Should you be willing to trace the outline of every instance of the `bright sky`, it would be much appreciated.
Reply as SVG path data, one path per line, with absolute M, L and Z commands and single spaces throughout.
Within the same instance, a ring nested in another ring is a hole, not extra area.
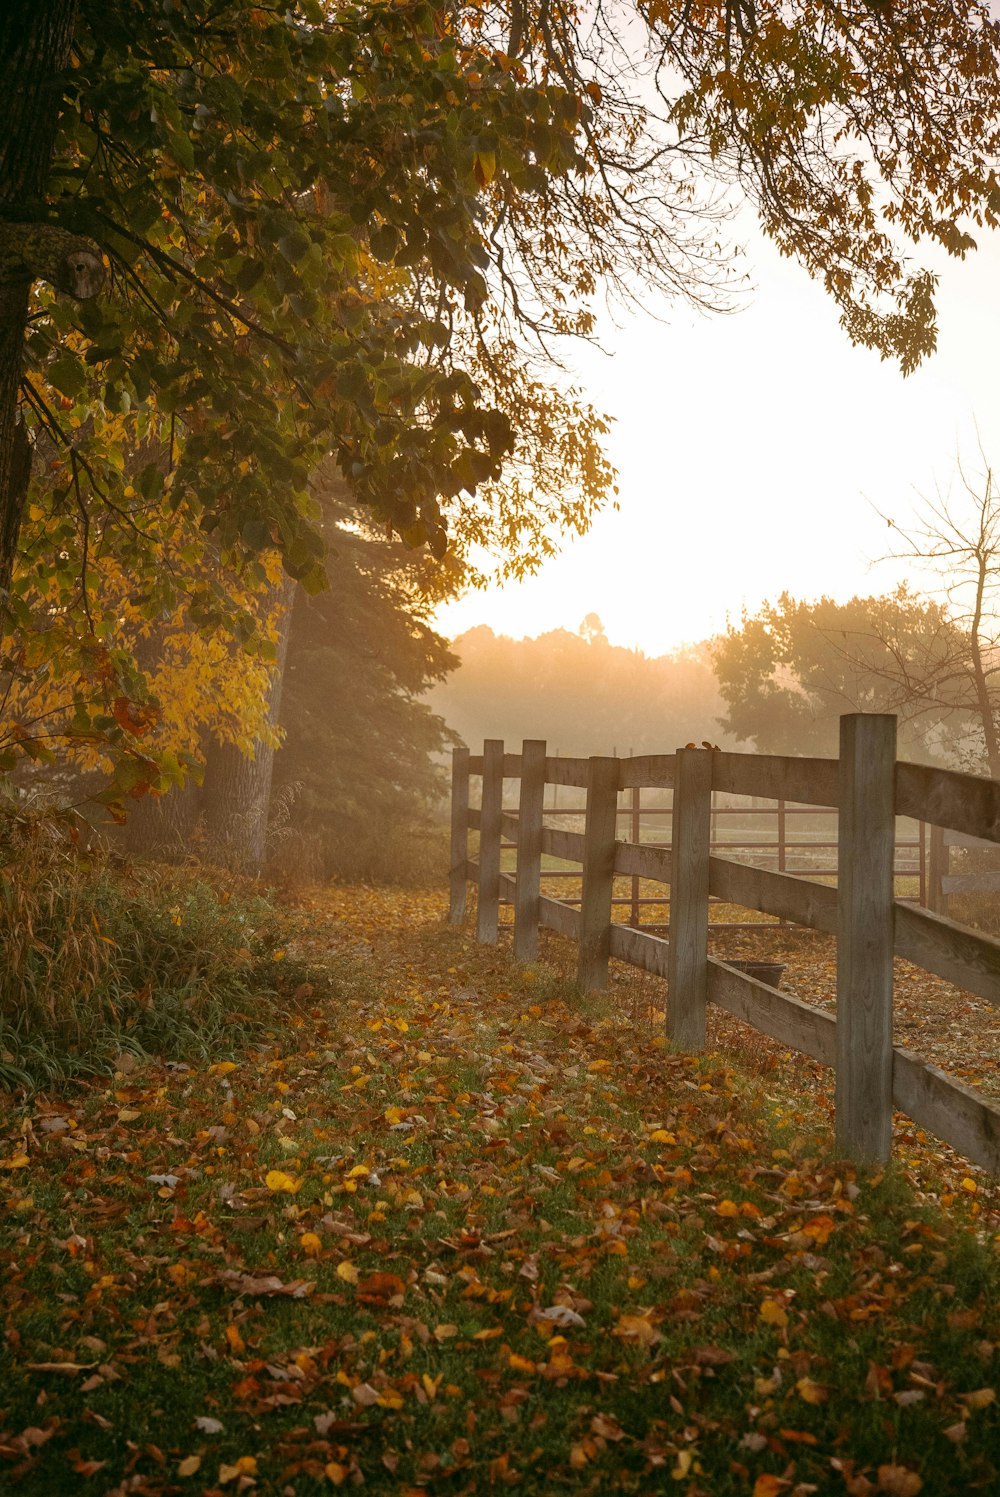
M 450 637 L 481 622 L 516 638 L 563 626 L 575 630 L 587 612 L 599 613 L 611 642 L 661 654 L 724 629 L 727 620 L 786 590 L 805 598 L 885 591 L 905 573 L 898 565 L 871 566 L 892 540 L 872 505 L 905 525 L 923 496 L 958 488 L 957 455 L 970 476 L 981 471 L 976 427 L 989 460 L 1000 467 L 1000 242 L 986 243 L 969 261 L 941 266 L 938 353 L 909 379 L 869 351 L 851 348 L 837 321 L 836 307 L 796 264 L 783 260 L 756 231 L 748 243 L 748 262 L 756 288 L 740 314 L 708 319 L 678 307 L 660 309 L 668 324 L 640 314 L 604 335 L 610 358 L 584 348 L 577 360 L 579 382 L 594 405 L 614 418 L 608 453 L 619 471 L 620 511 L 603 513 L 587 536 L 570 543 L 529 582 L 468 596 L 439 610 L 438 627 Z

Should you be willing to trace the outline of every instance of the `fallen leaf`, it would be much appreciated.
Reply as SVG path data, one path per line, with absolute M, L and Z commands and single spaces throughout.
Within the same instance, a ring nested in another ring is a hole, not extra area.
M 996 1394 L 994 1388 L 986 1387 L 958 1396 L 968 1409 L 977 1410 L 984 1408 L 994 1403 L 996 1399 Z
M 877 1477 L 877 1490 L 891 1497 L 915 1497 L 923 1488 L 922 1478 L 915 1472 L 899 1465 L 886 1464 L 878 1466 Z
M 294 1177 L 280 1170 L 270 1170 L 265 1177 L 265 1183 L 268 1189 L 277 1193 L 282 1192 L 292 1194 L 297 1193 L 303 1183 L 301 1178 Z

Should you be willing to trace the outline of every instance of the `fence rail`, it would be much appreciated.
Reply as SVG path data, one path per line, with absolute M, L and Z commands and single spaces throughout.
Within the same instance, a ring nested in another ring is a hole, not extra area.
M 583 989 L 605 988 L 612 956 L 667 980 L 667 1035 L 685 1049 L 704 1047 L 707 1004 L 713 1003 L 781 1042 L 836 1068 L 837 1147 L 846 1156 L 874 1160 L 888 1158 L 893 1106 L 973 1160 L 1000 1176 L 1000 1107 L 892 1041 L 893 956 L 900 956 L 1000 1006 L 1000 942 L 962 926 L 937 910 L 920 909 L 895 897 L 896 819 L 903 816 L 931 826 L 931 861 L 951 844 L 1000 844 L 1000 782 L 896 761 L 896 718 L 854 713 L 841 719 L 840 759 L 827 760 L 682 749 L 668 756 L 552 758 L 541 740 L 526 740 L 520 754 L 506 753 L 500 740 L 486 740 L 482 756 L 455 749 L 452 792 L 451 921 L 462 923 L 469 879 L 477 885 L 477 938 L 489 944 L 498 940 L 500 899 L 507 895 L 514 906 L 514 954 L 520 961 L 536 959 L 539 928 L 551 929 L 579 943 L 577 979 Z M 835 935 L 837 942 L 837 1008 L 835 1017 L 708 955 L 709 903 L 712 898 Z M 713 835 L 713 797 L 716 792 L 837 810 L 837 887 L 797 873 L 748 865 L 721 856 Z M 670 847 L 618 839 L 619 791 L 648 789 L 673 790 Z M 670 886 L 670 938 L 612 920 L 616 875 Z M 548 785 L 570 785 L 587 790 L 582 833 L 545 824 Z M 541 893 L 545 855 L 580 864 L 580 906 Z M 520 781 L 517 814 L 503 809 L 504 779 Z M 516 849 L 516 872 L 500 871 L 504 841 Z M 481 776 L 480 809 L 470 807 L 470 777 Z M 468 857 L 469 828 L 480 831 L 478 858 Z

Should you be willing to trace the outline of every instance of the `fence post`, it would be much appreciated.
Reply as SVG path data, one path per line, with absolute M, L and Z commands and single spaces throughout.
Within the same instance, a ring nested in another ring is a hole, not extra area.
M 631 797 L 630 839 L 635 846 L 641 844 L 641 788 L 637 786 L 632 788 Z M 641 917 L 639 901 L 640 895 L 640 881 L 638 876 L 633 874 L 631 880 L 631 899 L 630 922 L 634 928 L 640 927 Z
M 495 944 L 498 937 L 504 744 L 502 740 L 487 739 L 484 744 L 481 806 L 477 918 L 477 941 L 486 944 Z
M 684 748 L 677 751 L 672 816 L 667 1028 L 670 1041 L 687 1051 L 704 1048 L 707 998 L 707 946 L 712 793 L 712 755 L 710 750 Z
M 885 714 L 847 714 L 840 718 L 836 1068 L 836 1134 L 838 1151 L 844 1156 L 873 1161 L 886 1161 L 891 1150 L 894 888 L 896 717 Z
M 451 817 L 450 885 L 450 899 L 449 922 L 453 925 L 462 925 L 466 911 L 467 889 L 469 783 L 469 749 L 463 745 L 453 748 L 452 761 Z
M 578 986 L 585 991 L 603 990 L 607 987 L 616 830 L 619 763 L 616 758 L 593 756 L 589 761 L 585 827 L 578 970 Z
M 544 740 L 524 740 L 522 744 L 514 909 L 513 955 L 517 960 L 529 962 L 537 958 L 538 942 L 541 853 L 545 783 L 546 744 Z
M 943 889 L 943 878 L 948 874 L 950 859 L 950 851 L 945 840 L 945 828 L 932 824 L 930 830 L 927 906 L 932 912 L 948 915 L 948 898 Z

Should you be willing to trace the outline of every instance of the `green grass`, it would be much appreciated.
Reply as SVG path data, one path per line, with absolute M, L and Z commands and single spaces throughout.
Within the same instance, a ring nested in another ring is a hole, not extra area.
M 232 1492 L 251 1479 L 260 1493 L 319 1493 L 362 1474 L 368 1492 L 598 1491 L 748 1494 L 768 1475 L 788 1483 L 769 1490 L 845 1493 L 845 1476 L 922 1481 L 924 1493 L 999 1492 L 1000 1421 L 995 1401 L 1000 1291 L 985 1182 L 942 1211 L 898 1169 L 865 1174 L 831 1157 L 824 1116 L 769 1077 L 754 1081 L 718 1055 L 675 1056 L 654 1029 L 627 1022 L 611 998 L 578 998 L 559 966 L 524 968 L 440 924 L 438 903 L 415 894 L 337 891 L 300 914 L 296 938 L 327 970 L 326 984 L 281 1047 L 247 1048 L 238 1063 L 180 1075 L 153 1067 L 42 1108 L 14 1120 L 5 1167 L 6 1344 L 0 1376 L 0 1488 L 35 1494 L 116 1491 L 138 1477 L 149 1491 Z M 257 1292 L 240 1274 L 312 1286 L 304 1299 Z M 44 1131 L 56 1114 L 76 1125 L 63 1133 Z M 372 955 L 331 955 L 362 940 Z M 178 1175 L 172 1187 L 148 1181 L 152 1173 Z M 60 1361 L 81 1365 L 79 1372 L 41 1370 Z M 283 1192 L 275 1169 L 299 1187 Z M 91 1479 L 77 1468 L 104 1461 Z
M 39 1087 L 112 1072 L 122 1053 L 138 1058 L 153 1055 L 188 1061 L 240 1046 L 290 1008 L 278 991 L 296 986 L 303 974 L 281 966 L 283 930 L 276 908 L 255 892 L 223 878 L 181 869 L 129 866 L 102 853 L 78 851 L 60 825 L 39 817 L 5 815 L 0 824 L 0 941 L 5 955 L 0 975 L 0 1088 Z

